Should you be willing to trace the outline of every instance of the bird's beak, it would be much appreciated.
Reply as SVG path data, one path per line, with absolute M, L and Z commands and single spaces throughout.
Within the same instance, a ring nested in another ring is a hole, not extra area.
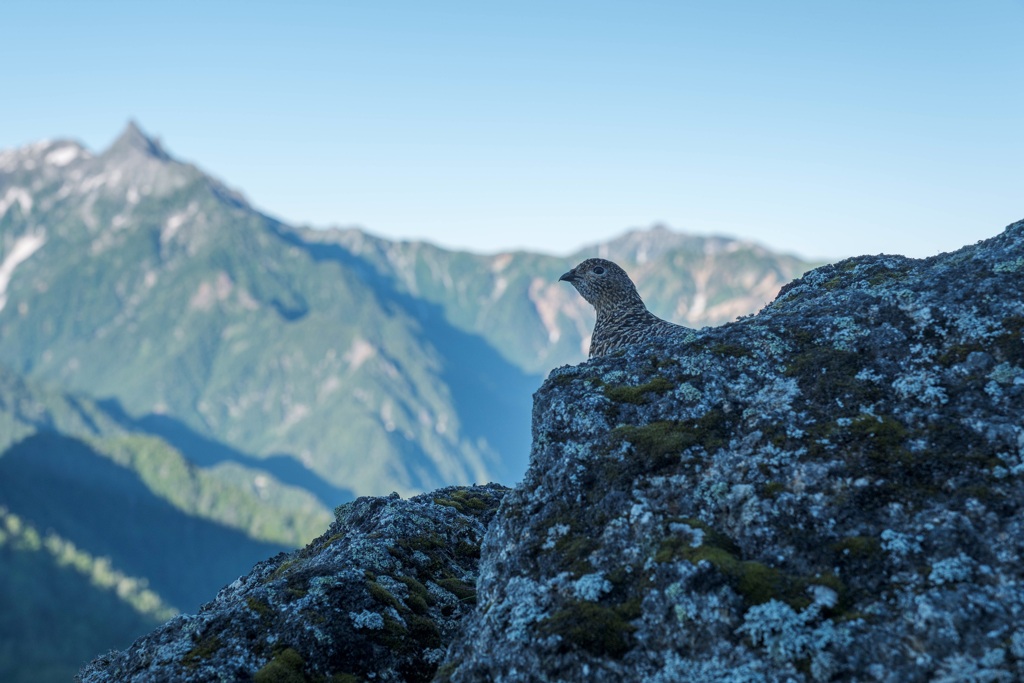
M 567 272 L 560 276 L 559 281 L 567 281 L 571 283 L 576 277 L 575 269 L 574 269 Z

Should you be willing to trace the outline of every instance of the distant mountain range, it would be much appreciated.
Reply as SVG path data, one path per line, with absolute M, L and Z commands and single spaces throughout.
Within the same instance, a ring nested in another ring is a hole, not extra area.
M 191 610 L 259 558 L 305 541 L 323 530 L 334 506 L 357 495 L 423 492 L 447 484 L 519 480 L 528 461 L 531 395 L 551 367 L 584 361 L 593 312 L 558 276 L 585 256 L 606 255 L 628 269 L 654 313 L 691 326 L 716 325 L 760 309 L 786 283 L 816 265 L 744 241 L 677 234 L 664 227 L 636 231 L 565 257 L 522 252 L 485 255 L 445 250 L 424 242 L 392 242 L 355 229 L 319 230 L 290 226 L 254 210 L 238 192 L 174 157 L 133 123 L 99 156 L 66 139 L 0 152 L 0 499 L 0 598 L 0 678 L 14 680 L 5 643 L 24 634 L 22 620 L 54 606 L 33 578 L 62 571 L 123 614 L 98 631 L 75 626 L 93 639 L 50 627 L 55 642 L 120 645 L 172 609 Z M 137 547 L 140 526 L 164 529 L 162 548 Z M 222 549 L 223 567 L 192 566 L 210 543 Z

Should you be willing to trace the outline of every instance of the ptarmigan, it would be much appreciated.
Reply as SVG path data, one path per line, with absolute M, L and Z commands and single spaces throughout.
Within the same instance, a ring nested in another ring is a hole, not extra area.
M 589 354 L 591 358 L 608 354 L 624 346 L 645 341 L 652 338 L 688 334 L 694 330 L 658 318 L 647 309 L 630 278 L 622 268 L 610 261 L 598 258 L 591 258 L 582 262 L 559 278 L 572 284 L 584 299 L 595 307 L 597 318 L 591 340 Z

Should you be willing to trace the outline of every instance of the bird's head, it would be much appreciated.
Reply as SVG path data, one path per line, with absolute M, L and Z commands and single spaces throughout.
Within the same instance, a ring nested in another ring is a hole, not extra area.
M 584 299 L 593 305 L 598 312 L 639 306 L 645 307 L 632 281 L 623 269 L 613 262 L 599 258 L 592 258 L 583 261 L 558 279 L 568 282 L 573 285 Z

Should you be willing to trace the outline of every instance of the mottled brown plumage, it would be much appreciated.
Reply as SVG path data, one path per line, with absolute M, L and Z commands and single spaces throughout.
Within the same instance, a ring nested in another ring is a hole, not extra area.
M 589 356 L 594 357 L 608 354 L 624 346 L 641 342 L 657 337 L 682 335 L 693 331 L 688 328 L 665 321 L 648 311 L 630 278 L 622 268 L 609 260 L 593 258 L 584 261 L 560 277 L 574 286 L 583 298 L 595 307 L 597 318 L 591 340 Z

